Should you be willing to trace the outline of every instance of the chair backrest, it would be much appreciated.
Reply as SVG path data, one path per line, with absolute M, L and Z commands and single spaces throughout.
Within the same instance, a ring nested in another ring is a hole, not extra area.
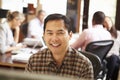
M 91 53 L 95 54 L 103 61 L 108 53 L 112 47 L 114 42 L 113 40 L 100 40 L 102 41 L 97 41 L 91 42 L 87 45 L 85 51 L 91 52 Z
M 78 51 L 88 58 L 91 62 L 93 66 L 94 76 L 95 80 L 96 79 L 101 69 L 101 62 L 100 58 L 96 55 L 90 52 L 82 51 Z
M 22 24 L 20 28 L 21 28 L 21 31 L 26 39 L 28 32 L 28 22 L 27 22 L 23 24 Z

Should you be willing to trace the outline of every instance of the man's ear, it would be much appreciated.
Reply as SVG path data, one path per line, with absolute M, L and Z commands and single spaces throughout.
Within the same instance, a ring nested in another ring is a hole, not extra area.
M 44 39 L 45 33 L 44 31 L 43 34 L 42 38 Z
M 71 31 L 69 32 L 70 40 L 72 37 L 73 32 Z

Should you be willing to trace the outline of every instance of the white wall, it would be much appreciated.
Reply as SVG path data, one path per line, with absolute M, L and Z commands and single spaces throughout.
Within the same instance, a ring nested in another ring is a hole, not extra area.
M 67 0 L 40 0 L 41 4 L 42 4 L 42 8 L 46 11 L 47 14 L 56 13 L 66 14 L 67 2 Z
M 12 11 L 17 11 L 15 10 L 22 12 L 23 11 L 23 7 L 27 7 L 28 3 L 33 3 L 35 8 L 37 5 L 37 0 L 2 0 L 2 3 L 1 8 L 4 9 L 8 9 Z
M 4 9 L 9 9 L 11 11 L 15 11 L 16 10 L 22 12 L 22 8 L 23 4 L 22 6 L 22 0 L 2 0 L 2 4 L 1 8 Z
M 91 22 L 93 15 L 96 11 L 103 11 L 105 14 L 106 15 L 111 17 L 113 21 L 114 22 L 115 22 L 116 8 L 116 1 L 118 0 L 90 0 L 89 13 L 89 24 L 91 24 Z

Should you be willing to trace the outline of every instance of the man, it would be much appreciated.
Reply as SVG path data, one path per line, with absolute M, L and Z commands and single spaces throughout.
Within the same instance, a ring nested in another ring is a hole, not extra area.
M 32 38 L 40 39 L 43 35 L 43 29 L 44 19 L 46 15 L 45 11 L 41 10 L 39 11 L 38 12 L 37 17 L 31 20 L 28 25 L 28 33 L 27 37 Z
M 66 16 L 59 14 L 52 14 L 46 17 L 44 24 L 44 32 L 43 36 L 46 44 L 48 48 L 44 49 L 41 51 L 31 56 L 29 60 L 27 65 L 26 70 L 30 72 L 40 73 L 47 74 L 52 74 L 61 76 L 72 77 L 79 78 L 83 78 L 91 80 L 93 80 L 93 68 L 91 62 L 84 56 L 76 50 L 70 47 L 69 44 L 69 40 L 71 39 L 72 35 L 72 31 L 70 31 L 70 25 L 69 21 L 66 17 Z
M 103 25 L 105 17 L 105 14 L 103 12 L 99 11 L 98 11 L 94 13 L 92 21 L 92 26 L 93 24 L 92 28 L 86 29 L 82 32 L 78 39 L 72 44 L 71 43 L 71 47 L 76 48 L 74 49 L 79 49 L 80 48 L 84 51 L 88 43 L 92 42 L 93 41 L 106 40 L 110 40 L 111 38 L 111 34 L 105 29 L 104 29 Z

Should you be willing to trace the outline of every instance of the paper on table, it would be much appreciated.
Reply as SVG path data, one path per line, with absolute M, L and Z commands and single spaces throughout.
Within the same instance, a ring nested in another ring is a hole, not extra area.
M 12 52 L 12 54 L 16 54 L 17 55 L 12 55 L 12 61 L 23 62 L 23 63 L 27 63 L 27 62 L 31 55 L 37 53 L 38 50 L 29 48 L 22 48 L 22 49 L 15 51 Z
M 22 53 L 21 54 L 13 55 L 12 57 L 12 61 L 23 62 L 23 63 L 27 63 L 29 59 L 32 54 L 28 54 Z

